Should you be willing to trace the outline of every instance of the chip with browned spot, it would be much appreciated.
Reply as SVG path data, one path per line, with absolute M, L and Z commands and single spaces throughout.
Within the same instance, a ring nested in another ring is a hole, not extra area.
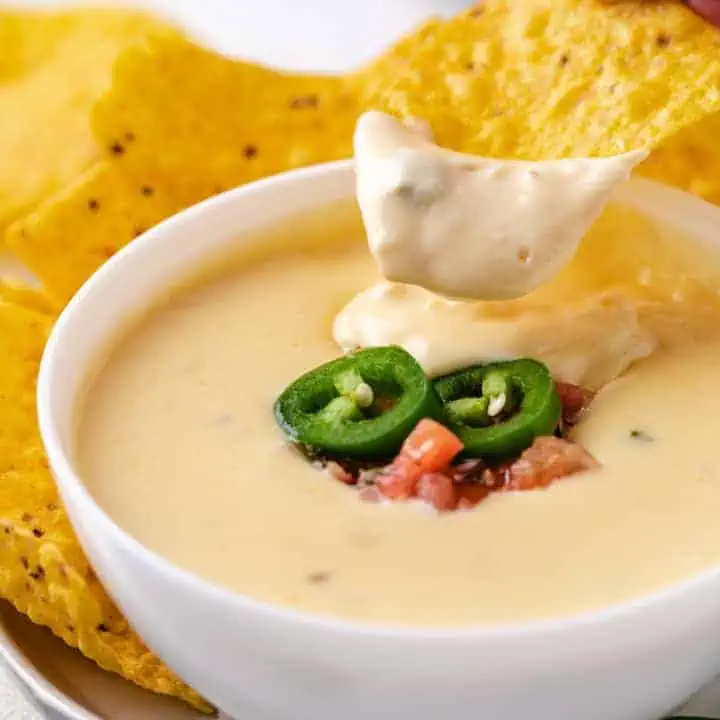
M 89 276 L 108 259 L 138 235 L 181 208 L 180 204 L 172 198 L 164 187 L 138 182 L 108 161 L 101 161 L 78 177 L 74 183 L 39 206 L 36 211 L 17 221 L 9 228 L 6 237 L 7 246 L 41 281 L 45 289 L 56 304 L 61 305 L 68 301 Z
M 351 156 L 351 136 L 358 110 L 355 97 L 346 91 L 342 77 L 286 74 L 226 58 L 179 38 L 160 38 L 139 49 L 125 53 L 115 69 L 112 89 L 95 110 L 95 133 L 110 159 L 142 182 L 164 182 L 174 196 L 187 205 L 222 190 L 285 170 Z
M 151 36 L 176 35 L 177 31 L 149 15 L 135 10 L 88 9 L 57 12 L 42 11 L 32 12 L 4 9 L 0 13 L 0 236 L 6 224 L 44 198 L 60 190 L 101 155 L 91 131 L 90 115 L 92 106 L 110 86 L 112 67 L 120 53 L 147 40 Z
M 132 631 L 102 587 L 90 567 L 71 528 L 50 473 L 39 435 L 35 413 L 35 383 L 40 360 L 54 317 L 30 308 L 43 305 L 43 298 L 31 299 L 32 290 L 24 290 L 25 306 L 20 306 L 4 299 L 0 287 L 0 415 L 3 431 L 0 435 L 0 594 L 35 622 L 48 627 L 67 643 L 78 648 L 103 668 L 118 673 L 152 691 L 182 698 L 199 709 L 210 710 L 206 703 L 169 671 Z

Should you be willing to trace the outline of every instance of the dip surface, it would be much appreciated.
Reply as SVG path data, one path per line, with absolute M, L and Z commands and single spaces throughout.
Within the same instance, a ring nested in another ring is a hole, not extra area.
M 101 506 L 140 542 L 184 568 L 257 599 L 332 616 L 403 625 L 449 626 L 511 622 L 578 612 L 627 600 L 706 570 L 720 562 L 720 475 L 714 418 L 720 403 L 717 361 L 720 345 L 684 342 L 638 363 L 627 375 L 604 390 L 576 435 L 604 466 L 598 471 L 567 478 L 542 491 L 495 495 L 471 511 L 438 515 L 415 503 L 365 504 L 352 490 L 312 467 L 285 441 L 273 418 L 271 405 L 282 388 L 304 372 L 340 354 L 331 336 L 334 317 L 352 297 L 378 279 L 356 211 L 348 207 L 329 216 L 297 219 L 266 238 L 267 252 L 236 260 L 220 274 L 208 274 L 161 301 L 118 342 L 89 386 L 85 407 L 78 420 L 77 459 L 85 482 Z M 648 245 L 646 256 L 656 258 L 657 267 L 648 268 L 631 253 L 612 273 L 631 293 L 655 300 L 678 286 L 684 309 L 707 308 L 705 295 L 680 277 L 674 258 Z M 617 227 L 612 241 L 642 249 L 652 239 L 635 236 L 623 239 Z M 571 292 L 567 276 L 557 292 Z M 542 302 L 552 297 L 553 287 L 545 287 Z

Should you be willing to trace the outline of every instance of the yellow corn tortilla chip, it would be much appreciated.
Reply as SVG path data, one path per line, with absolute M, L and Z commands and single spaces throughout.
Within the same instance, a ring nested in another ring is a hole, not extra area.
M 99 153 L 90 128 L 90 111 L 97 98 L 110 86 L 112 65 L 122 50 L 144 41 L 152 35 L 175 34 L 174 30 L 146 14 L 133 10 L 85 9 L 68 12 L 25 12 L 9 10 L 0 11 L 0 205 L 0 236 L 5 225 L 41 198 L 58 190 L 98 157 Z
M 431 121 L 440 142 L 451 147 L 488 156 L 536 159 L 615 154 L 637 148 L 650 148 L 689 125 L 720 110 L 720 32 L 694 14 L 680 0 L 624 1 L 607 6 L 596 0 L 489 0 L 463 15 L 419 32 L 417 46 L 403 42 L 395 51 L 395 58 L 385 58 L 353 78 L 354 86 L 364 91 L 363 102 L 405 116 L 421 116 Z
M 183 204 L 193 203 L 219 191 L 284 170 L 351 156 L 352 131 L 358 110 L 354 96 L 346 92 L 343 80 L 339 77 L 286 74 L 225 58 L 177 37 L 156 38 L 143 47 L 126 52 L 119 61 L 114 72 L 112 89 L 95 109 L 95 132 L 111 160 L 143 182 L 163 182 Z
M 200 710 L 209 711 L 208 705 L 161 664 L 129 627 L 98 581 L 83 554 L 62 507 L 43 451 L 35 416 L 35 384 L 39 361 L 53 320 L 51 315 L 0 300 L 0 416 L 3 421 L 0 436 L 0 533 L 4 539 L 0 546 L 0 594 L 37 623 L 47 626 L 58 636 L 106 669 L 120 674 L 149 690 L 181 698 Z
M 180 208 L 163 187 L 135 181 L 107 161 L 101 161 L 81 175 L 74 184 L 41 204 L 35 212 L 13 224 L 8 230 L 6 240 L 7 247 L 41 282 L 45 290 L 57 305 L 63 305 L 99 266 L 134 238 Z
M 55 303 L 44 293 L 21 284 L 17 282 L 0 279 L 0 303 L 4 303 L 14 305 L 48 315 L 53 315 L 56 310 Z
M 720 114 L 715 114 L 685 129 L 655 150 L 640 168 L 640 172 L 647 177 L 676 186 L 701 197 L 710 202 L 720 205 Z
M 135 236 L 180 209 L 225 189 L 284 170 L 351 155 L 352 130 L 358 109 L 339 78 L 319 76 L 293 76 L 230 60 L 196 46 L 170 33 L 125 53 L 114 72 L 113 91 L 97 109 L 98 134 L 107 156 L 8 229 L 6 244 L 37 276 L 53 299 L 62 305 L 98 266 Z

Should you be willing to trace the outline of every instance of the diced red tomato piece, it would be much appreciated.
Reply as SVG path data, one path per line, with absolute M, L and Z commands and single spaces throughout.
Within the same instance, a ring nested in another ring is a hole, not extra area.
M 581 471 L 596 468 L 600 465 L 587 451 L 578 444 L 551 436 L 546 437 L 537 437 L 531 446 L 523 452 L 520 458 L 512 463 L 507 471 L 509 480 L 506 486 L 508 490 L 529 490 L 540 487 L 545 487 L 556 480 Z
M 458 509 L 469 509 L 474 507 L 487 498 L 491 491 L 490 489 L 479 484 L 467 484 L 463 485 L 455 486 L 456 494 L 458 499 L 457 506 Z
M 449 511 L 456 509 L 456 495 L 454 483 L 450 477 L 441 473 L 425 473 L 420 478 L 417 487 L 417 496 L 432 506 L 439 511 Z
M 388 466 L 381 471 L 376 478 L 376 485 L 383 495 L 392 499 L 407 499 L 415 495 L 418 482 L 422 473 L 420 467 L 411 459 L 401 454 Z
M 421 473 L 431 473 L 440 472 L 446 469 L 455 456 L 461 452 L 464 446 L 460 439 L 451 431 L 436 421 L 427 418 L 421 420 L 405 441 L 400 452 L 400 457 L 408 458 L 419 467 Z
M 593 400 L 595 393 L 576 385 L 559 381 L 556 381 L 556 388 L 561 400 L 563 411 L 562 415 L 564 425 L 570 429 L 577 424 L 583 412 Z

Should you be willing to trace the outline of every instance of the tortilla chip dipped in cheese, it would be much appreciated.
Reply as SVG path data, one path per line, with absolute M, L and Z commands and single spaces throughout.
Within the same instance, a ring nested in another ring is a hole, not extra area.
M 355 148 L 358 201 L 367 231 L 369 246 L 382 273 L 387 279 L 417 285 L 449 297 L 494 300 L 522 297 L 554 277 L 572 258 L 580 242 L 611 197 L 616 187 L 628 179 L 633 168 L 648 155 L 642 150 L 611 157 L 567 159 L 537 162 L 482 158 L 446 150 L 432 144 L 427 126 L 404 122 L 381 112 L 368 112 L 359 119 L 355 134 Z

